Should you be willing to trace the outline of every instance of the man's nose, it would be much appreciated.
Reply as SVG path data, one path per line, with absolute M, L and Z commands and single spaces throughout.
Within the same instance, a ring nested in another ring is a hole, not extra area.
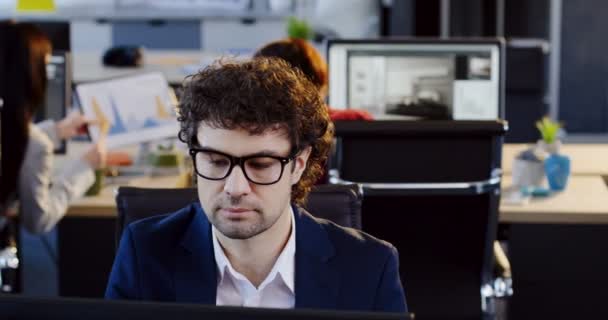
M 228 194 L 232 196 L 240 196 L 245 195 L 251 192 L 251 188 L 249 180 L 246 177 L 240 165 L 236 165 L 230 174 L 226 179 L 224 187 L 224 191 Z

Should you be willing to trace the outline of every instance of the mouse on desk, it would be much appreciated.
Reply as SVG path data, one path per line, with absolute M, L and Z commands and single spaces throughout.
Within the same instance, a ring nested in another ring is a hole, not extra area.
M 110 48 L 104 53 L 102 61 L 104 66 L 121 67 L 139 67 L 143 65 L 143 48 L 136 46 L 116 46 Z

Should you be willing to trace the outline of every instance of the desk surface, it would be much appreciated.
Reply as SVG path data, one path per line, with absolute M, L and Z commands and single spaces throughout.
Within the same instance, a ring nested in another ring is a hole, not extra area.
M 98 196 L 86 196 L 73 202 L 70 206 L 66 214 L 68 217 L 112 217 L 116 216 L 116 211 L 115 196 L 119 185 L 115 184 L 105 185 Z M 128 183 L 122 184 L 120 186 L 148 187 L 149 188 L 174 188 L 180 186 L 180 177 L 176 176 L 165 176 L 161 177 L 145 177 L 135 178 Z
M 608 187 L 600 176 L 572 176 L 565 191 L 546 198 L 534 198 L 529 203 L 522 205 L 516 205 L 501 203 L 500 210 L 500 221 L 507 223 L 549 223 L 572 224 L 580 223 L 599 224 L 608 224 Z M 109 185 L 104 188 L 99 196 L 91 197 L 85 197 L 74 202 L 70 207 L 67 213 L 68 217 L 112 217 L 116 215 L 116 209 L 114 199 L 115 191 L 118 185 Z M 136 178 L 127 185 L 132 186 L 158 188 L 170 188 L 180 185 L 179 178 L 175 176 L 148 178 Z M 508 187 L 511 182 L 510 176 L 505 176 L 503 186 Z
M 562 153 L 569 156 L 571 160 L 571 171 L 573 175 L 608 175 L 608 144 L 564 144 L 561 148 Z M 523 144 L 504 144 L 503 149 L 502 165 L 504 174 L 511 174 L 513 160 L 515 159 L 516 155 L 528 148 L 531 145 Z
M 501 203 L 500 208 L 500 221 L 508 223 L 547 223 L 570 224 L 608 224 L 608 187 L 601 176 L 571 176 L 565 191 L 553 195 L 545 198 L 532 198 L 529 203 L 521 205 L 514 205 Z M 511 176 L 506 176 L 503 180 L 503 186 L 509 186 L 511 183 Z
M 199 66 L 210 63 L 221 56 L 220 54 L 206 52 L 195 50 L 175 50 L 171 51 L 157 50 L 144 50 L 144 65 L 141 67 L 130 67 L 126 68 L 108 67 L 102 65 L 102 52 L 83 52 L 75 53 L 73 59 L 73 78 L 75 83 L 79 83 L 104 80 L 115 78 L 151 72 L 162 72 L 166 77 L 169 83 L 175 85 L 180 85 L 187 75 L 194 73 L 198 70 Z
M 571 156 L 573 174 L 570 178 L 566 190 L 547 198 L 534 198 L 529 203 L 522 205 L 516 205 L 501 203 L 500 210 L 500 221 L 508 223 L 575 223 L 608 224 L 608 187 L 600 175 L 608 173 L 608 145 L 586 144 L 578 145 L 563 145 L 563 151 Z M 116 210 L 114 198 L 118 184 L 104 186 L 99 196 L 85 197 L 74 202 L 67 211 L 67 216 L 74 217 L 112 217 L 116 215 Z M 140 187 L 161 188 L 180 187 L 183 183 L 183 177 L 172 176 L 162 177 L 142 177 L 134 178 L 124 185 Z M 511 186 L 510 167 L 510 161 L 505 161 L 526 146 L 522 144 L 505 145 L 504 152 L 503 164 L 507 173 L 503 178 L 503 187 Z M 73 154 L 81 154 L 86 144 L 71 143 L 68 150 Z

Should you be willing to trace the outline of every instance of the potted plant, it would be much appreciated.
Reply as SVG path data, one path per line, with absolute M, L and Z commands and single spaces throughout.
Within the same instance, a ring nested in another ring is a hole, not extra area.
M 545 173 L 550 189 L 556 191 L 563 190 L 566 186 L 568 178 L 570 174 L 570 160 L 568 156 L 559 154 L 560 141 L 558 135 L 562 126 L 560 123 L 553 121 L 547 117 L 545 117 L 536 123 L 536 125 L 540 132 L 542 138 L 539 142 L 539 147 L 549 154 L 544 161 L 544 165 Z
M 558 135 L 562 127 L 561 124 L 552 120 L 547 116 L 545 116 L 540 120 L 536 122 L 536 126 L 539 131 L 541 135 L 541 140 L 539 140 L 539 147 L 544 151 L 550 154 L 554 154 L 559 152 L 559 148 L 561 144 L 558 138 Z
M 314 35 L 314 31 L 310 25 L 307 21 L 298 19 L 294 17 L 289 17 L 287 24 L 287 33 L 290 38 L 295 38 L 307 40 L 311 40 Z

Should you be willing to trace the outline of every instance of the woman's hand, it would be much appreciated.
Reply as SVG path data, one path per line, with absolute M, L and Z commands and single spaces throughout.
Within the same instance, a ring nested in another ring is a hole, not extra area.
M 92 145 L 82 157 L 82 159 L 90 165 L 94 169 L 98 169 L 105 168 L 107 156 L 107 151 L 105 141 L 99 141 Z
M 68 116 L 56 123 L 57 134 L 60 139 L 69 139 L 79 134 L 84 132 L 84 126 L 96 122 L 95 120 L 91 120 L 85 117 L 81 112 L 77 111 L 72 111 Z

